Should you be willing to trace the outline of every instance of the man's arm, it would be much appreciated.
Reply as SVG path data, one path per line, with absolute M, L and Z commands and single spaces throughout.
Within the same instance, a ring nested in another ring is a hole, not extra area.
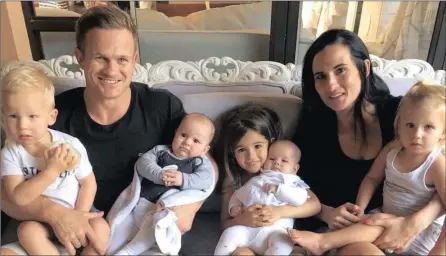
M 191 204 L 174 207 L 174 211 L 178 219 L 176 223 L 181 232 L 184 233 L 190 230 L 192 226 L 193 220 L 196 214 L 204 202 L 204 200 L 199 202 Z M 212 157 L 208 154 L 207 156 L 211 162 L 214 169 L 215 175 L 215 184 L 217 184 L 219 176 L 218 167 L 216 163 Z

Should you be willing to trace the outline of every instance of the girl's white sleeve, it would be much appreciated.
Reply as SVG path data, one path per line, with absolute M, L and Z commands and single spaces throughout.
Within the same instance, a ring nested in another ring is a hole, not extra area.
M 278 188 L 275 194 L 276 199 L 283 202 L 288 203 L 288 204 L 297 206 L 301 205 L 305 203 L 308 197 L 307 189 L 310 187 L 306 186 L 308 187 L 292 185 L 286 185 L 282 183 L 278 185 Z

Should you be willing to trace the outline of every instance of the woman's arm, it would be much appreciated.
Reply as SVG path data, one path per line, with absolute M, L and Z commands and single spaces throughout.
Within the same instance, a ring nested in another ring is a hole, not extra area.
M 397 253 L 403 252 L 420 232 L 426 228 L 445 212 L 445 208 L 442 201 L 446 197 L 443 191 L 442 195 L 443 199 L 439 195 L 440 191 L 438 191 L 433 198 L 425 207 L 409 216 L 381 219 L 373 219 L 370 224 L 384 227 L 385 229 L 381 236 L 373 243 L 381 249 L 386 249 L 388 248 L 393 249 Z M 440 190 L 444 190 L 445 168 L 445 161 L 444 156 L 439 156 L 432 165 L 430 170 L 435 185 Z
M 446 217 L 444 222 L 441 233 L 437 241 L 437 242 L 430 252 L 429 255 L 433 255 L 431 256 L 438 255 L 446 255 Z

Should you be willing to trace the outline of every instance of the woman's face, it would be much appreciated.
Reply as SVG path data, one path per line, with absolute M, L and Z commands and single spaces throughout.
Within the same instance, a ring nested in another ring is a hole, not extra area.
M 317 92 L 326 106 L 337 112 L 342 112 L 350 109 L 358 97 L 361 89 L 361 80 L 359 72 L 351 56 L 349 48 L 342 44 L 334 44 L 326 47 L 315 55 L 312 66 L 315 83 L 315 87 Z
M 259 133 L 252 130 L 248 130 L 244 136 L 240 140 L 235 147 L 234 152 L 235 157 L 238 165 L 249 173 L 254 174 L 260 170 L 267 158 L 267 155 L 269 143 L 265 137 Z

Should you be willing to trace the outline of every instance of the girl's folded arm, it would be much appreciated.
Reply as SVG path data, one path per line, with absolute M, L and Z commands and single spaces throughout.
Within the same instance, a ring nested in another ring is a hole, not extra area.
M 277 206 L 273 207 L 277 212 L 277 213 L 280 217 L 281 218 L 304 218 L 313 216 L 318 214 L 321 210 L 321 204 L 317 196 L 309 189 L 307 189 L 307 193 L 309 197 L 307 201 L 303 204 L 299 206 L 288 205 L 282 206 Z

